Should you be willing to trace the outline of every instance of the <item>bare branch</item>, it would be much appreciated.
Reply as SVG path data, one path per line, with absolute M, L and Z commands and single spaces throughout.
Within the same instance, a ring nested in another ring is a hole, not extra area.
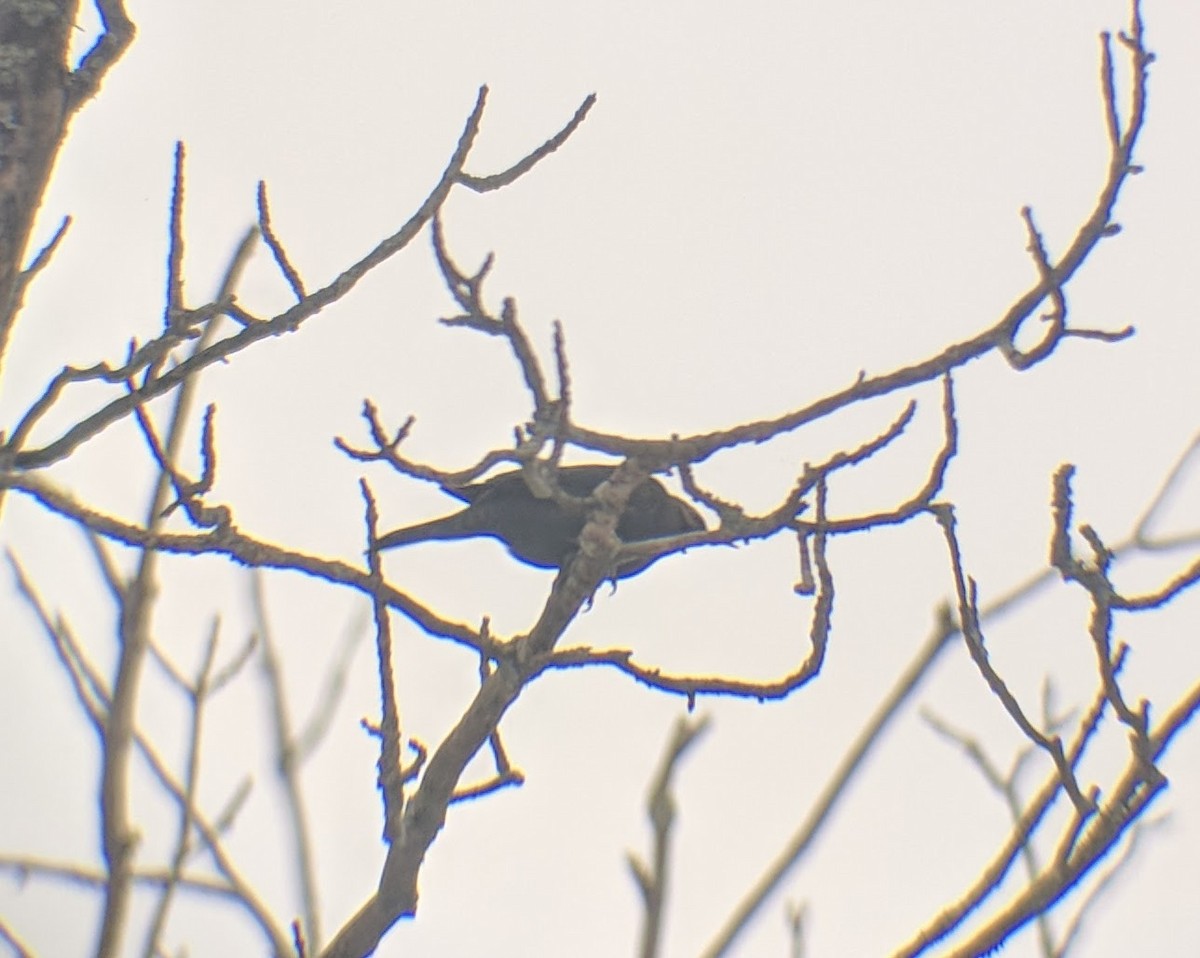
M 896 958 L 909 958 L 922 954 L 961 925 L 997 888 L 1039 824 L 1063 790 L 1063 779 L 1056 768 L 1027 803 L 1021 817 L 1014 825 L 1009 838 L 976 880 L 957 901 L 948 906 L 941 914 L 895 953 Z M 1106 696 L 1100 694 L 1095 697 L 1092 706 L 1080 722 L 1068 752 L 1068 758 L 1072 765 L 1078 762 L 1087 744 L 1093 737 L 1108 703 Z
M 143 954 L 145 958 L 154 958 L 163 947 L 162 938 L 175 891 L 178 889 L 184 865 L 191 849 L 191 834 L 194 824 L 199 776 L 202 718 L 206 700 L 210 691 L 218 637 L 215 623 L 205 647 L 202 663 L 189 690 L 190 706 L 190 725 L 184 781 L 184 800 L 180 803 L 178 827 L 168 872 L 168 881 L 164 883 L 152 919 Z
M 524 784 L 525 779 L 523 773 L 513 768 L 504 748 L 498 726 L 489 734 L 488 745 L 493 757 L 495 774 L 488 779 L 468 787 L 456 788 L 450 799 L 451 803 L 475 800 L 499 790 Z M 492 670 L 489 660 L 481 655 L 479 662 L 479 674 L 481 684 L 485 682 L 491 674 Z M 481 634 L 487 634 L 491 624 L 485 619 L 481 627 Z M 425 752 L 419 752 L 417 761 L 422 764 L 426 757 Z M 415 778 L 415 768 L 409 775 Z
M 287 812 L 289 837 L 294 859 L 293 870 L 300 888 L 303 913 L 302 930 L 304 939 L 314 951 L 319 950 L 322 940 L 319 900 L 316 878 L 317 874 L 310 825 L 299 776 L 301 757 L 297 738 L 293 733 L 281 661 L 267 612 L 262 574 L 257 571 L 250 576 L 251 596 L 256 631 L 261 649 L 260 665 L 269 705 L 275 769 Z
M 291 288 L 298 302 L 302 302 L 307 295 L 303 281 L 288 256 L 272 225 L 265 181 L 259 181 L 257 196 L 259 229 L 264 241 L 270 250 L 281 272 Z
M 177 141 L 175 149 L 172 196 L 170 209 L 168 254 L 167 261 L 167 280 L 163 326 L 166 331 L 172 329 L 185 311 L 183 292 L 184 281 L 182 273 L 184 252 L 183 217 L 184 199 L 184 171 L 185 149 L 183 142 Z
M 136 34 L 136 27 L 126 13 L 123 0 L 94 0 L 100 17 L 103 32 L 91 49 L 85 54 L 71 78 L 69 109 L 73 113 L 85 102 L 97 93 L 105 76 L 131 44 Z
M 65 236 L 72 222 L 72 217 L 68 215 L 63 218 L 59 226 L 50 240 L 35 256 L 30 265 L 23 270 L 16 296 L 18 302 L 23 301 L 24 294 L 37 276 L 50 262 Z
M 1095 796 L 1085 796 L 1080 788 L 1062 745 L 1061 739 L 1057 735 L 1047 736 L 1037 729 L 1024 713 L 1019 703 L 999 674 L 990 664 L 980 623 L 974 582 L 967 580 L 962 565 L 962 559 L 954 528 L 955 522 L 953 508 L 944 504 L 931 507 L 946 538 L 959 606 L 959 615 L 963 634 L 969 653 L 990 688 L 1000 701 L 1011 718 L 1030 740 L 1049 754 L 1063 778 L 1064 787 L 1080 814 L 1089 815 L 1095 811 Z
M 5 451 L 18 469 L 34 469 L 59 461 L 84 442 L 131 413 L 135 407 L 181 386 L 194 374 L 264 339 L 296 331 L 303 323 L 349 293 L 365 275 L 411 243 L 444 202 L 457 180 L 478 132 L 486 97 L 486 87 L 482 89 L 445 172 L 415 214 L 399 229 L 329 283 L 289 309 L 271 319 L 249 325 L 197 351 L 187 359 L 144 384 L 136 393 L 116 398 L 96 412 L 73 425 L 57 439 L 38 449 L 25 449 L 13 437 Z M 121 383 L 149 362 L 144 350 L 120 368 L 99 364 L 86 370 L 63 369 L 26 415 L 17 431 L 23 438 L 30 428 L 29 421 L 39 417 L 68 383 L 96 379 Z M 164 340 L 154 355 L 173 342 Z
M 498 189 L 511 184 L 530 170 L 539 162 L 561 147 L 581 124 L 596 101 L 596 94 L 590 94 L 584 100 L 572 118 L 561 130 L 539 147 L 505 171 L 487 176 L 475 176 L 462 172 L 459 176 L 459 182 L 477 192 L 485 192 Z
M 779 417 L 666 441 L 629 438 L 569 424 L 563 439 L 581 447 L 618 456 L 638 456 L 672 465 L 685 462 L 698 463 L 716 451 L 765 440 L 799 428 L 849 406 L 936 379 L 982 356 L 1010 347 L 1022 324 L 1032 315 L 1040 303 L 1057 290 L 1061 291 L 1102 241 L 1112 235 L 1112 213 L 1128 177 L 1141 171 L 1131 159 L 1144 125 L 1147 78 L 1153 55 L 1144 47 L 1139 8 L 1135 2 L 1130 33 L 1121 39 L 1130 57 L 1133 72 L 1129 117 L 1115 144 L 1110 149 L 1108 172 L 1089 215 L 1080 225 L 1068 247 L 1054 262 L 1046 262 L 1050 272 L 1039 269 L 1039 280 L 1015 300 L 994 325 L 921 361 L 875 376 L 859 375 L 850 385 Z M 1089 338 L 1120 339 L 1132 334 L 1132 328 L 1112 334 L 1087 333 Z M 1048 357 L 1054 350 L 1044 347 L 1036 356 L 1037 362 Z M 1115 103 L 1110 85 L 1103 90 L 1107 102 Z M 1067 330 L 1057 339 L 1076 334 Z
M 847 792 L 858 771 L 863 767 L 870 752 L 880 741 L 882 732 L 908 701 L 958 632 L 947 607 L 938 612 L 938 622 L 933 632 L 862 729 L 796 831 L 783 844 L 778 854 L 733 910 L 711 942 L 701 954 L 706 958 L 716 958 L 727 954 L 738 937 L 809 849 L 829 818 L 830 813 Z
M 40 476 L 8 476 L 7 486 L 29 495 L 52 512 L 61 515 L 102 536 L 129 545 L 169 553 L 189 555 L 226 555 L 243 565 L 258 568 L 279 568 L 301 573 L 357 589 L 368 595 L 372 594 L 369 578 L 365 572 L 340 561 L 325 559 L 280 547 L 242 533 L 232 521 L 228 528 L 201 534 L 172 534 L 148 530 L 139 525 L 122 521 L 82 505 Z M 483 643 L 473 628 L 440 617 L 408 595 L 386 585 L 382 593 L 388 604 L 407 616 L 428 633 L 492 655 L 502 654 L 503 642 Z
M 372 588 L 378 675 L 380 683 L 381 719 L 379 730 L 380 754 L 377 762 L 379 787 L 382 795 L 384 816 L 383 838 L 389 846 L 395 846 L 403 839 L 404 789 L 402 754 L 403 745 L 398 696 L 394 673 L 395 662 L 387 605 L 382 597 L 383 577 L 382 565 L 377 547 L 377 506 L 368 484 L 363 479 L 360 484 L 366 510 L 369 575 Z
M 640 951 L 641 958 L 655 958 L 659 952 L 667 896 L 670 861 L 670 847 L 675 816 L 675 800 L 671 782 L 684 755 L 709 727 L 710 721 L 707 716 L 694 720 L 681 716 L 675 724 L 649 791 L 647 810 L 652 829 L 653 852 L 650 865 L 644 863 L 630 852 L 628 861 L 642 896 L 644 912 Z

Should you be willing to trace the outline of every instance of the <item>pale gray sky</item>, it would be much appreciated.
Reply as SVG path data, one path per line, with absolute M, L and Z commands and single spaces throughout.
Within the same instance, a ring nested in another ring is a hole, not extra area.
M 994 322 L 1035 276 L 1018 210 L 1030 203 L 1052 253 L 1063 248 L 1089 210 L 1106 171 L 1096 35 L 1128 25 L 1127 3 L 1069 0 L 744 3 L 258 3 L 129 4 L 139 39 L 75 124 L 42 213 L 45 236 L 66 212 L 76 221 L 52 268 L 37 283 L 11 348 L 0 404 L 5 429 L 61 366 L 121 357 L 130 335 L 152 336 L 160 323 L 173 141 L 187 143 L 186 276 L 192 305 L 208 297 L 267 180 L 276 227 L 311 289 L 324 283 L 400 225 L 437 179 L 483 83 L 491 92 L 470 171 L 496 172 L 556 131 L 590 92 L 599 102 L 570 143 L 504 192 L 454 195 L 445 215 L 449 245 L 465 267 L 494 251 L 491 302 L 510 294 L 547 362 L 553 319 L 565 325 L 579 423 L 645 437 L 709 430 L 794 409 L 854 379 L 917 360 Z M 1147 40 L 1157 55 L 1141 163 L 1116 212 L 1125 232 L 1103 245 L 1069 290 L 1079 325 L 1139 332 L 1118 346 L 1071 339 L 1044 366 L 1019 374 L 992 357 L 956 377 L 963 437 L 948 479 L 967 562 L 985 601 L 1044 568 L 1048 551 L 1050 475 L 1065 460 L 1077 464 L 1078 519 L 1120 540 L 1200 422 L 1198 295 L 1200 12 L 1193 5 L 1147 0 Z M 218 406 L 219 478 L 215 493 L 248 532 L 354 561 L 364 541 L 357 477 L 371 478 L 389 527 L 450 511 L 446 496 L 342 457 L 331 437 L 365 442 L 360 406 L 370 396 L 391 424 L 417 415 L 407 454 L 451 470 L 506 442 L 530 407 L 502 343 L 435 322 L 452 311 L 424 237 L 295 335 L 260 345 L 206 376 L 200 392 Z M 517 704 L 502 727 L 526 786 L 455 808 L 426 861 L 418 920 L 397 926 L 378 954 L 613 956 L 633 951 L 641 914 L 623 854 L 647 849 L 642 796 L 680 702 L 601 670 L 544 676 Z M 866 716 L 925 637 L 951 584 L 936 526 L 927 519 L 832 547 L 839 589 L 825 675 L 783 703 L 701 701 L 715 726 L 683 767 L 666 955 L 695 955 L 806 811 Z M 893 729 L 813 853 L 743 941 L 737 955 L 786 954 L 785 903 L 806 900 L 812 956 L 882 956 L 908 939 L 978 873 L 1008 830 L 1004 810 L 975 772 L 910 711 Z M 795 543 L 782 540 L 673 558 L 598 600 L 572 627 L 566 643 L 626 648 L 667 670 L 773 678 L 806 654 L 810 603 L 793 595 Z M 15 734 L 3 767 L 0 848 L 96 862 L 95 744 L 29 615 L 5 589 L 0 718 Z M 1172 785 L 1157 807 L 1172 814 L 1088 922 L 1081 955 L 1176 954 L 1199 939 L 1200 743 L 1192 730 L 1163 763 Z M 330 737 L 307 770 L 328 934 L 372 891 L 381 857 L 374 746 L 357 724 L 379 710 L 369 642 L 363 644 Z M 775 502 L 803 463 L 878 433 L 912 397 L 921 404 L 911 436 L 833 493 L 838 510 L 892 502 L 918 487 L 940 435 L 938 388 L 887 399 L 768 446 L 722 455 L 697 470 L 702 484 L 759 510 Z M 297 908 L 277 839 L 278 800 L 264 767 L 263 707 L 252 675 L 211 713 L 202 798 L 215 809 L 249 770 L 257 787 L 229 846 L 281 915 Z M 529 628 L 552 576 L 512 563 L 497 544 L 478 542 L 401 549 L 386 560 L 392 579 L 448 616 L 510 634 Z M 1031 709 L 1047 673 L 1074 704 L 1095 684 L 1083 602 L 1061 585 L 988 631 L 995 663 Z M 103 664 L 113 659 L 112 610 L 75 531 L 20 500 L 6 501 L 4 536 Z M 289 574 L 266 579 L 297 712 L 306 710 L 344 630 L 365 612 L 362 599 Z M 165 562 L 159 641 L 190 668 L 217 614 L 228 655 L 248 629 L 243 571 L 209 559 Z M 433 746 L 458 717 L 476 683 L 476 661 L 397 618 L 405 732 Z M 1130 698 L 1171 702 L 1200 675 L 1195 595 L 1128 627 Z M 0 882 L 0 912 L 46 955 L 82 955 L 91 942 L 95 898 L 40 882 Z M 80 496 L 123 515 L 139 516 L 148 481 L 132 429 L 119 427 L 54 472 Z M 987 741 L 1002 766 L 1022 743 L 960 648 L 929 681 L 920 701 Z M 261 952 L 252 929 L 224 911 L 186 905 L 171 942 L 195 955 Z M 289 293 L 262 252 L 251 265 L 241 301 L 262 316 L 286 307 Z M 181 705 L 154 676 L 140 718 L 177 751 Z M 1091 772 L 1102 777 L 1124 745 L 1113 729 Z M 1144 586 L 1185 559 L 1123 571 Z M 1177 503 L 1179 528 L 1197 513 L 1195 494 Z M 53 428 L 101 395 L 86 389 Z M 156 800 L 143 800 L 147 823 L 168 823 Z M 1028 932 L 1004 954 L 1035 955 Z

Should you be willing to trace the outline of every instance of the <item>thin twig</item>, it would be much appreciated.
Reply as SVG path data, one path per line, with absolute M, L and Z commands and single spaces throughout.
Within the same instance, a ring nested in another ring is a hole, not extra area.
M 735 941 L 808 850 L 872 750 L 880 741 L 882 732 L 908 701 L 921 682 L 958 633 L 948 609 L 939 611 L 937 626 L 859 733 L 808 813 L 791 837 L 784 843 L 775 858 L 734 909 L 702 953 L 705 958 L 717 958 L 728 953 Z
M 210 692 L 217 647 L 218 633 L 215 624 L 206 643 L 203 659 L 189 690 L 190 728 L 183 786 L 184 799 L 179 808 L 179 820 L 174 849 L 168 870 L 169 880 L 164 883 L 152 918 L 143 953 L 144 958 L 155 958 L 163 949 L 162 939 L 171 905 L 179 885 L 185 863 L 191 850 L 191 835 L 196 815 L 203 712 Z
M 281 272 L 291 288 L 298 302 L 303 301 L 307 294 L 302 279 L 287 254 L 272 225 L 265 181 L 259 181 L 257 196 L 259 229 Z
M 670 873 L 670 851 L 675 815 L 675 799 L 671 782 L 684 755 L 709 727 L 710 719 L 706 715 L 695 720 L 682 715 L 674 724 L 671 736 L 650 787 L 647 802 L 647 811 L 652 829 L 653 850 L 649 866 L 631 852 L 627 859 L 642 897 L 644 913 L 639 953 L 642 958 L 654 958 L 659 954 Z
M 317 954 L 323 940 L 320 924 L 320 909 L 313 844 L 300 776 L 301 762 L 297 739 L 293 732 L 282 665 L 267 612 L 262 573 L 256 571 L 250 576 L 251 600 L 261 655 L 260 662 L 269 705 L 275 768 L 280 789 L 283 795 L 288 823 L 287 833 L 291 843 L 294 862 L 293 872 L 299 885 L 301 897 L 303 937 L 310 949 Z

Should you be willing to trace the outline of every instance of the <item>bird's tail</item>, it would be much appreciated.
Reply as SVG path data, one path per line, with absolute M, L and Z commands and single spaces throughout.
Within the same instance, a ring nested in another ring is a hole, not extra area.
M 383 535 L 377 541 L 377 547 L 381 550 L 413 543 L 432 540 L 448 540 L 466 538 L 480 534 L 474 524 L 463 520 L 464 512 L 453 515 L 394 530 Z

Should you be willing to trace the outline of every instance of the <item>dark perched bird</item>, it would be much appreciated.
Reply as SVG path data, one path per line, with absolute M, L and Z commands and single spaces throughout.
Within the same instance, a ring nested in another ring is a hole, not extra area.
M 539 568 L 562 568 L 577 552 L 579 535 L 587 520 L 586 510 L 572 510 L 549 498 L 539 498 L 528 486 L 520 469 L 497 475 L 483 482 L 444 490 L 469 504 L 464 510 L 442 518 L 389 532 L 378 539 L 378 548 L 384 549 L 416 542 L 486 536 L 501 540 L 515 558 Z M 649 477 L 633 490 L 615 532 L 625 544 L 706 529 L 701 516 L 689 504 L 670 494 L 659 481 Z M 555 473 L 560 489 L 572 496 L 586 499 L 616 468 L 610 465 L 560 466 Z M 639 557 L 620 562 L 613 578 L 626 578 L 644 570 L 659 557 Z

